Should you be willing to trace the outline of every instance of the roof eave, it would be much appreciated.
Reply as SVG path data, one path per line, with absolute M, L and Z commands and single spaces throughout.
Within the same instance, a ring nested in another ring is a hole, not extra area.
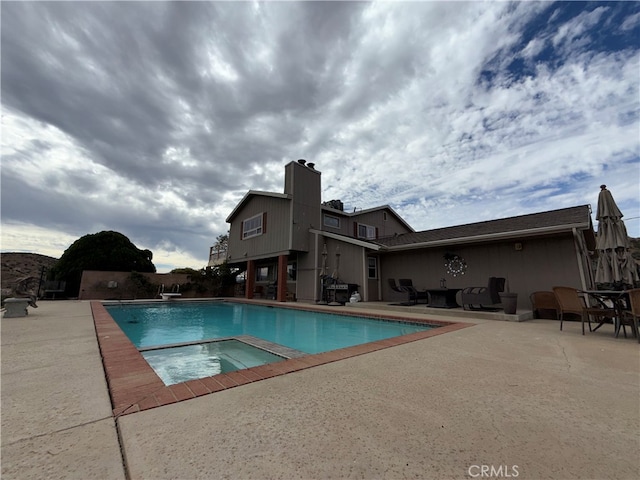
M 386 247 L 389 251 L 406 250 L 433 247 L 484 242 L 494 240 L 502 240 L 512 238 L 523 238 L 541 235 L 546 235 L 556 233 L 572 233 L 573 229 L 584 230 L 589 230 L 590 224 L 578 223 L 576 224 L 566 224 L 548 227 L 544 227 L 532 229 L 519 230 L 480 235 L 451 238 L 426 242 L 414 243 Z
M 268 192 L 251 190 L 247 192 L 225 220 L 226 223 L 230 223 L 237 214 L 240 209 L 246 204 L 250 197 L 255 196 L 262 196 L 267 197 L 287 199 L 292 199 L 291 195 L 272 192 Z
M 315 234 L 320 234 L 320 235 L 347 243 L 377 251 L 386 248 L 383 246 L 370 242 L 342 235 L 320 230 L 314 229 L 309 229 L 309 232 Z

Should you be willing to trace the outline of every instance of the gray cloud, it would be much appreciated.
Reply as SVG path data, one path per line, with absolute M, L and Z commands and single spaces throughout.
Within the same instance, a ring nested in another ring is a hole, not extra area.
M 638 172 L 638 77 L 638 6 L 616 2 L 597 5 L 537 2 L 413 2 L 409 3 L 327 2 L 2 2 L 2 232 L 31 225 L 77 237 L 103 229 L 119 230 L 140 246 L 174 253 L 174 261 L 206 262 L 207 248 L 227 227 L 223 220 L 248 189 L 282 191 L 284 163 L 301 157 L 315 161 L 322 173 L 325 198 L 342 198 L 350 208 L 392 204 L 416 229 L 428 228 L 597 201 L 597 184 L 607 183 L 623 209 L 638 210 L 638 188 L 629 182 L 629 170 Z M 632 234 L 640 235 L 639 226 L 627 225 Z M 7 233 L 3 250 L 13 237 Z

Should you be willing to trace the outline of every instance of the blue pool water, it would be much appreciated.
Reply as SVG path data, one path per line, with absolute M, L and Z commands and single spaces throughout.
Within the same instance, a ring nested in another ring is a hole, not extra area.
M 223 302 L 163 302 L 151 304 L 129 304 L 105 305 L 109 313 L 137 348 L 191 342 L 201 340 L 249 335 L 310 354 L 324 352 L 430 329 L 435 326 L 413 324 L 292 309 Z

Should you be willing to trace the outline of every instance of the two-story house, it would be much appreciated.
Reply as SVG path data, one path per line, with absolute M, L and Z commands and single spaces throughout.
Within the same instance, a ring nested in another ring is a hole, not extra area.
M 363 301 L 391 300 L 398 296 L 388 285 L 388 278 L 411 278 L 418 288 L 435 288 L 444 283 L 451 289 L 485 285 L 490 276 L 507 277 L 511 291 L 519 293 L 518 308 L 530 308 L 529 295 L 536 290 L 550 290 L 555 284 L 587 289 L 593 286 L 593 254 L 595 242 L 590 205 L 585 205 L 458 226 L 416 232 L 388 205 L 351 212 L 345 211 L 340 200 L 321 201 L 321 174 L 312 163 L 300 160 L 285 165 L 284 193 L 249 191 L 226 219 L 230 224 L 227 258 L 228 264 L 246 270 L 245 297 L 250 298 L 259 295 L 283 301 L 294 298 L 307 302 L 320 301 L 323 295 L 323 280 L 329 279 L 357 287 Z
M 246 296 L 251 299 L 256 294 L 267 295 L 271 285 L 274 290 L 275 298 L 283 301 L 294 296 L 302 301 L 316 301 L 320 299 L 323 276 L 332 276 L 350 284 L 357 285 L 362 297 L 371 301 L 380 300 L 378 245 L 372 242 L 381 238 L 415 231 L 388 205 L 355 212 L 345 212 L 339 199 L 321 203 L 321 174 L 312 163 L 299 160 L 285 166 L 284 193 L 249 191 L 226 219 L 230 224 L 227 260 L 231 266 L 246 267 Z

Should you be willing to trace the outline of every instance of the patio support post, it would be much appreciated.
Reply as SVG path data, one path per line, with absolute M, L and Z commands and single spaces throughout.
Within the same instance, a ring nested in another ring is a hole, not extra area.
M 250 259 L 247 263 L 247 267 L 245 287 L 245 298 L 249 299 L 253 299 L 254 295 L 255 283 L 255 261 Z
M 280 255 L 278 258 L 278 273 L 277 294 L 276 299 L 280 302 L 286 302 L 287 286 L 287 275 L 288 255 Z

